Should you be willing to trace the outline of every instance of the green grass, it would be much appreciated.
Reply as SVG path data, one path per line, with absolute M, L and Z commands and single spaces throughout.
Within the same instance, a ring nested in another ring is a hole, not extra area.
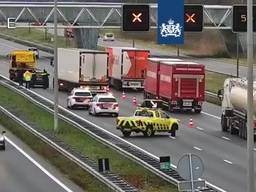
M 45 33 L 46 32 L 41 31 L 31 28 L 30 30 L 27 28 L 8 29 L 3 29 L 3 27 L 0 31 L 3 35 L 4 34 L 15 37 L 20 39 L 25 40 L 47 46 L 51 47 L 55 46 L 53 44 L 54 42 L 50 40 L 53 39 L 53 35 L 49 33 L 48 32 L 46 36 Z M 64 37 L 58 36 L 57 41 L 58 47 L 75 47 L 75 45 L 74 40 L 68 40 Z
M 56 167 L 69 179 L 73 181 L 78 185 L 84 190 L 93 192 L 104 191 L 108 192 L 113 191 L 105 185 L 93 177 L 93 176 L 86 172 L 74 163 L 65 157 L 57 151 L 39 139 L 24 128 L 22 127 L 14 121 L 10 119 L 4 114 L 0 113 L 0 124 L 14 134 L 24 142 L 31 147 L 31 149 L 43 157 L 50 163 Z
M 110 148 L 102 144 L 88 136 L 64 121 L 60 120 L 59 123 L 59 132 L 55 135 L 66 143 L 70 144 L 74 148 L 90 158 L 96 160 L 103 157 L 110 159 L 111 168 L 113 172 L 117 173 L 122 176 L 128 181 L 142 191 L 153 192 L 162 192 L 167 191 L 172 192 L 177 191 L 176 185 L 174 186 L 161 179 L 139 165 L 127 158 L 126 158 Z M 0 105 L 16 111 L 19 115 L 16 116 L 21 116 L 30 122 L 49 132 L 53 132 L 53 115 L 49 113 L 37 106 L 32 104 L 29 100 L 12 92 L 6 88 L 0 86 Z
M 217 93 L 218 90 L 223 88 L 224 80 L 229 77 L 232 77 L 228 75 L 227 75 L 214 72 L 211 72 L 207 71 L 206 74 L 206 90 L 209 91 L 216 93 Z

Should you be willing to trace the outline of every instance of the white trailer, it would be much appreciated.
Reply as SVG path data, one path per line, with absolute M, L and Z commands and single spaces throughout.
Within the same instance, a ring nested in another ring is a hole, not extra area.
M 87 87 L 94 93 L 106 92 L 108 85 L 108 53 L 103 51 L 83 49 L 71 48 L 58 48 L 58 58 L 57 62 L 58 64 L 58 75 L 59 89 L 63 91 L 69 91 L 76 87 L 83 86 Z
M 238 134 L 240 138 L 246 139 L 247 137 L 247 81 L 246 79 L 236 78 L 227 78 L 224 83 L 224 87 L 223 92 L 221 89 L 218 93 L 218 95 L 222 100 L 222 110 L 221 123 L 222 131 L 226 132 L 230 132 L 232 134 Z M 254 102 L 253 106 L 254 110 L 254 118 L 255 120 L 256 110 L 256 82 L 254 82 L 254 96 L 253 100 Z M 256 132 L 255 122 L 254 125 L 254 136 Z

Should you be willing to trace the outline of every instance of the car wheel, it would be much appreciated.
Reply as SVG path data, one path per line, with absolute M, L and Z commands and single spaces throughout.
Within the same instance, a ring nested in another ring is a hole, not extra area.
M 88 114 L 91 115 L 92 115 L 91 111 L 91 107 L 89 107 L 88 110 Z
M 150 137 L 154 135 L 154 132 L 152 126 L 148 126 L 144 132 L 143 131 L 144 136 Z
M 171 137 L 176 137 L 176 130 L 172 130 L 171 133 Z
M 177 124 L 173 124 L 170 131 L 172 137 L 176 137 L 176 132 L 178 129 L 178 125 Z
M 129 131 L 122 131 L 123 136 L 125 137 L 129 137 L 131 134 L 131 132 Z
M 118 117 L 118 113 L 113 113 L 112 116 L 114 117 Z

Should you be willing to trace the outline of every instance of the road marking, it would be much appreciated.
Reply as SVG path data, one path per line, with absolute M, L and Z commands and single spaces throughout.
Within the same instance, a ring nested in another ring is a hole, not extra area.
M 176 139 L 176 137 L 170 136 L 168 137 L 174 140 Z
M 220 117 L 210 114 L 206 112 L 200 112 L 203 114 L 210 116 L 219 120 L 222 119 Z
M 230 141 L 231 139 L 227 137 L 223 136 L 221 138 L 225 140 L 226 140 Z
M 223 161 L 225 162 L 232 165 L 233 163 L 231 161 L 225 160 Z
M 256 151 L 256 148 L 252 149 L 255 151 Z
M 105 129 L 94 123 L 74 113 L 67 110 L 66 108 L 59 105 L 60 108 L 65 111 L 69 113 L 86 122 L 91 125 L 92 125 L 105 132 L 113 136 L 114 137 L 121 139 L 124 142 L 142 151 L 152 157 L 158 160 L 159 160 L 159 157 L 151 153 L 146 150 L 141 148 L 134 144 L 132 144 L 132 143 L 120 138 L 120 137 L 110 132 L 105 130 Z M 213 184 L 206 180 L 206 184 L 210 186 L 215 189 L 216 189 L 221 192 L 227 192 L 227 191 L 221 188 L 216 185 Z M 32 92 L 39 97 L 51 103 L 52 104 L 54 104 L 55 103 L 51 100 L 47 98 L 46 98 L 39 94 L 33 91 L 30 92 Z M 172 166 L 174 169 L 178 169 L 176 168 L 178 167 L 173 164 L 171 164 L 171 168 Z M 6 79 L 8 79 L 8 77 L 4 77 Z M 4 76 L 0 75 L 2 77 Z M 201 112 L 204 113 L 206 112 Z
M 197 127 L 195 128 L 201 131 L 205 130 L 203 129 L 205 128 Z
M 66 191 L 69 192 L 74 192 L 70 189 L 64 184 L 59 180 L 43 167 L 36 161 L 24 151 L 14 143 L 7 137 L 5 135 L 5 139 L 23 155 L 31 162 L 43 172 L 49 177 L 56 183 Z
M 199 151 L 202 151 L 202 149 L 198 147 L 194 146 L 193 148 Z

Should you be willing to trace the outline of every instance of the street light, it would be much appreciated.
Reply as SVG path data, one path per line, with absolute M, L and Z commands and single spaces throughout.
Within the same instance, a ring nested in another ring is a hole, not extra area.
M 54 0 L 54 131 L 55 133 L 58 129 L 58 73 L 57 56 L 57 0 Z
M 247 62 L 248 66 L 247 77 L 247 107 L 248 111 L 247 112 L 247 160 L 248 164 L 247 169 L 247 192 L 254 192 L 254 173 L 253 150 L 254 138 L 253 129 L 254 125 L 253 120 L 253 0 L 247 0 Z

